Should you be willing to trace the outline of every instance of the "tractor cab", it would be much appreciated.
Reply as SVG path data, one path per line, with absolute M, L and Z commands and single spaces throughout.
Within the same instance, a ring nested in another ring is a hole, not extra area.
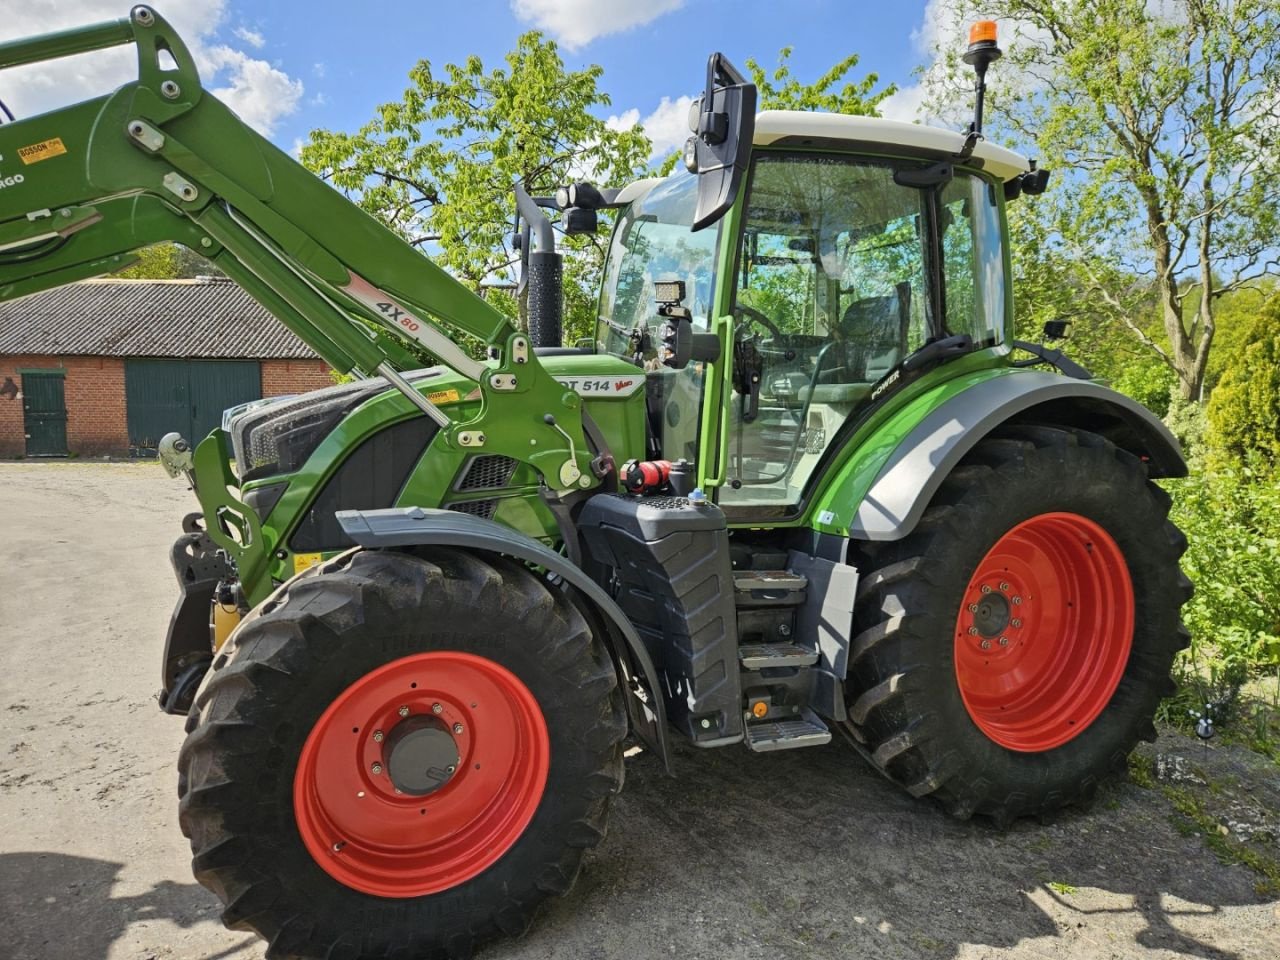
M 704 461 L 701 475 L 723 474 L 719 505 L 744 519 L 782 517 L 797 512 L 820 466 L 851 427 L 927 369 L 977 350 L 1006 354 L 1011 307 L 1003 202 L 1030 167 L 1020 156 L 981 141 L 963 160 L 964 134 L 871 118 L 769 110 L 758 115 L 739 196 L 724 217 L 697 230 L 701 176 L 683 169 L 645 189 L 620 215 L 610 244 L 599 307 L 597 350 L 640 362 L 647 371 L 653 455 L 669 460 Z M 662 352 L 665 321 L 656 307 L 658 292 L 678 280 L 694 334 L 723 334 L 725 390 L 713 390 L 716 363 L 674 363 Z M 719 452 L 725 463 L 704 463 Z M 703 409 L 709 397 L 719 409 Z

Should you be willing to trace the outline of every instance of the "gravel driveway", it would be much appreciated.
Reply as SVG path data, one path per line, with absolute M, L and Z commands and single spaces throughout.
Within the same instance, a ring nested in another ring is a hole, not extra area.
M 1142 769 L 1154 771 L 1152 785 L 1120 784 L 1106 791 L 1091 813 L 1067 813 L 1051 824 L 1024 822 L 1001 834 L 983 823 L 956 823 L 886 783 L 844 745 L 761 756 L 743 750 L 677 751 L 677 779 L 665 778 L 650 755 L 630 758 L 625 791 L 613 809 L 608 838 L 589 858 L 571 896 L 550 906 L 524 940 L 491 946 L 480 958 L 613 958 L 1084 957 L 1275 958 L 1280 955 L 1280 903 L 1262 873 L 1218 859 L 1245 850 L 1275 864 L 1280 803 L 1280 768 L 1236 747 L 1200 744 L 1167 733 L 1142 755 Z M 163 632 L 175 594 L 166 552 L 194 501 L 182 483 L 168 480 L 155 464 L 69 463 L 0 463 L 0 532 L 6 555 L 0 578 L 0 954 L 4 960 L 148 960 L 152 958 L 260 958 L 263 946 L 248 934 L 225 931 L 217 921 L 217 903 L 190 877 L 188 848 L 177 827 L 174 765 L 183 725 L 154 707 Z M 1174 811 L 1190 797 L 1212 821 L 1216 853 L 1201 834 L 1207 823 Z

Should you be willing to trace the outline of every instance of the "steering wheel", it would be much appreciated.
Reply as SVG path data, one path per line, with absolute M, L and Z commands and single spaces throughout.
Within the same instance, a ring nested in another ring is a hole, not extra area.
M 775 338 L 782 339 L 783 335 L 776 325 L 761 311 L 753 307 L 747 306 L 743 304 L 736 304 L 734 308 L 734 313 L 739 313 L 746 317 L 759 323 L 769 331 Z

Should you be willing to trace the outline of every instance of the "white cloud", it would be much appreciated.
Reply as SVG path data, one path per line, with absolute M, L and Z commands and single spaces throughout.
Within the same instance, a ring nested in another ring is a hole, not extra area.
M 233 31 L 235 36 L 250 45 L 256 49 L 261 49 L 265 44 L 265 39 L 262 33 L 257 31 L 252 30 L 243 26 L 239 26 Z
M 244 53 L 226 46 L 209 48 L 207 55 L 218 76 L 227 76 L 223 85 L 210 91 L 225 103 L 247 123 L 266 135 L 270 135 L 280 117 L 294 112 L 303 93 L 304 85 L 265 61 L 251 58 Z
M 682 7 L 686 0 L 574 0 L 511 0 L 511 7 L 516 16 L 548 32 L 572 51 L 599 37 L 620 32 L 648 23 L 662 15 Z
M 626 130 L 640 123 L 653 145 L 653 150 L 650 159 L 662 159 L 674 149 L 682 147 L 690 135 L 688 119 L 693 97 L 681 96 L 674 100 L 664 96 L 656 108 L 642 119 L 637 108 L 630 109 L 619 115 L 610 116 L 606 122 L 611 129 Z
M 303 85 L 272 65 L 216 38 L 226 12 L 226 0 L 166 0 L 162 12 L 191 50 L 204 85 L 262 133 L 269 135 L 280 119 L 298 107 Z M 0 74 L 0 94 L 19 119 L 110 92 L 137 76 L 136 54 L 130 45 L 9 69 Z M 129 8 L 118 0 L 28 0 L 20 4 L 8 4 L 0 21 L 0 42 L 117 19 Z M 235 30 L 240 41 L 259 46 Z

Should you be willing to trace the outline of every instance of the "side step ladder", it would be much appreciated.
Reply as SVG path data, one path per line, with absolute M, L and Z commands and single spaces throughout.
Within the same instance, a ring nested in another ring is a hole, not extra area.
M 747 745 L 753 752 L 764 752 L 827 744 L 832 740 L 832 733 L 815 714 L 804 707 L 800 716 L 792 718 L 754 721 L 747 724 Z

